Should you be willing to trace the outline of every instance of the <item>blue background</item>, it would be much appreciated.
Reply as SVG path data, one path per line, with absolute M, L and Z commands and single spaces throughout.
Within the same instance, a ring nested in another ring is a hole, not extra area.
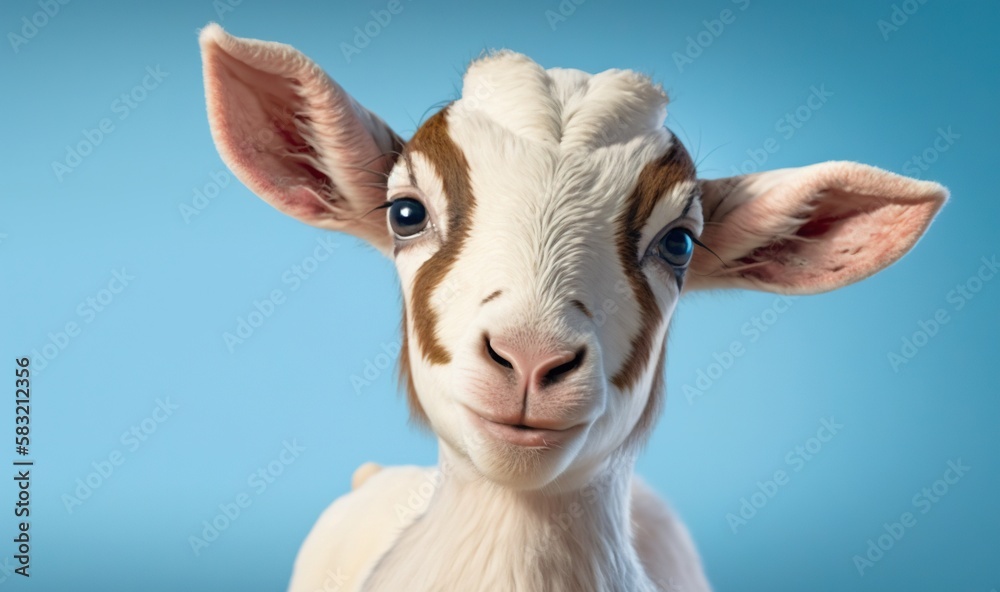
M 429 106 L 454 96 L 464 65 L 485 48 L 506 46 L 530 55 L 542 64 L 589 70 L 626 67 L 650 73 L 672 93 L 669 124 L 689 146 L 704 177 L 727 176 L 771 137 L 780 145 L 763 169 L 847 158 L 940 181 L 954 194 L 924 240 L 905 259 L 880 275 L 832 294 L 796 299 L 787 311 L 772 316 L 773 296 L 745 291 L 687 296 L 676 313 L 669 349 L 667 410 L 640 464 L 640 472 L 674 504 L 692 531 L 717 590 L 944 590 L 986 592 L 1000 587 L 998 477 L 1000 281 L 989 281 L 959 310 L 948 294 L 1000 251 L 994 173 L 1000 52 L 996 41 L 997 3 L 927 1 L 895 30 L 879 30 L 894 12 L 890 0 L 814 3 L 716 0 L 641 4 L 589 0 L 550 24 L 558 2 L 458 4 L 413 0 L 348 63 L 341 49 L 385 2 L 326 3 L 245 1 L 221 15 L 210 0 L 166 4 L 70 2 L 18 47 L 2 46 L 4 159 L 0 185 L 0 354 L 3 434 L 13 430 L 13 359 L 43 348 L 71 321 L 81 330 L 44 368 L 36 356 L 32 390 L 32 578 L 10 575 L 15 519 L 6 509 L 0 526 L 0 588 L 47 590 L 273 590 L 285 587 L 296 550 L 323 507 L 347 490 L 350 473 L 362 462 L 433 464 L 435 441 L 409 426 L 391 367 L 357 392 L 350 382 L 398 338 L 400 298 L 391 264 L 361 242 L 338 234 L 333 255 L 293 292 L 282 275 L 311 254 L 322 233 L 278 214 L 226 176 L 206 124 L 196 31 L 213 20 L 236 35 L 290 42 L 311 56 L 366 105 L 408 138 Z M 287 298 L 250 338 L 230 352 L 221 338 L 276 288 Z M 907 510 L 917 522 L 862 576 L 852 560 Z M 252 501 L 208 548 L 195 555 L 188 540 L 242 492 Z M 789 481 L 736 533 L 726 518 L 781 468 Z M 907 364 L 893 368 L 887 357 L 941 308 L 949 318 Z M 115 126 L 77 167 L 58 179 L 52 168 L 105 117 Z M 971 469 L 923 515 L 912 499 L 958 459 Z M 831 418 L 845 426 L 797 472 L 785 457 Z M 179 407 L 134 451 L 121 436 L 167 398 Z M 683 393 L 734 340 L 747 350 L 689 403 Z M 116 450 L 125 460 L 79 505 L 67 510 L 65 498 Z M 814 85 L 834 94 L 789 138 L 775 123 L 805 103 Z M 277 459 L 286 439 L 306 448 L 263 492 L 247 476 Z M 0 32 L 16 34 L 41 9 L 35 1 L 15 0 L 0 7 Z M 125 114 L 118 100 L 157 66 L 168 75 Z M 96 315 L 87 307 L 122 267 L 135 279 Z M 186 222 L 179 207 L 192 204 L 197 190 L 217 195 Z M 710 42 L 689 64 L 674 60 L 699 35 Z M 726 8 L 735 15 L 718 36 L 703 31 Z M 773 322 L 755 341 L 742 327 L 763 315 Z M 16 484 L 0 483 L 0 508 L 14 508 Z M 933 148 L 940 127 L 960 136 L 942 152 Z M 3 436 L 1 463 L 14 460 L 12 436 Z M 926 151 L 936 161 L 923 171 L 910 160 Z

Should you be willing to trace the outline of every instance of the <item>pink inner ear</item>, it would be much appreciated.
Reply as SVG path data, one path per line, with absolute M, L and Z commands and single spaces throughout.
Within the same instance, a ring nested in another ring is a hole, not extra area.
M 303 101 L 292 87 L 299 81 L 254 69 L 220 51 L 215 74 L 224 80 L 220 85 L 227 90 L 216 98 L 219 114 L 228 124 L 220 127 L 217 143 L 230 146 L 234 155 L 247 172 L 246 184 L 266 192 L 275 207 L 298 218 L 315 218 L 330 214 L 334 199 L 333 184 L 328 175 L 319 169 L 316 150 L 305 138 L 300 130 L 310 125 Z
M 909 179 L 868 166 L 851 163 L 824 163 L 792 172 L 786 171 L 775 174 L 775 183 L 761 183 L 765 188 L 760 195 L 742 196 L 745 202 L 734 208 L 717 224 L 708 224 L 702 240 L 730 262 L 726 267 L 713 273 L 746 281 L 750 286 L 789 293 L 814 293 L 830 290 L 868 277 L 899 258 L 916 243 L 944 201 L 947 192 L 937 184 Z
M 766 283 L 809 292 L 825 289 L 827 285 L 849 283 L 867 277 L 893 260 L 901 249 L 901 237 L 922 232 L 922 220 L 931 214 L 919 206 L 894 204 L 879 204 L 876 196 L 861 196 L 830 190 L 818 203 L 807 220 L 791 234 L 777 237 L 774 242 L 758 248 L 735 263 L 744 268 L 744 274 Z
M 385 250 L 391 242 L 383 216 L 366 215 L 385 200 L 385 181 L 403 143 L 383 122 L 355 102 L 313 62 L 288 45 L 232 37 L 216 25 L 209 25 L 200 33 L 209 119 L 216 144 L 226 163 L 248 187 L 278 209 L 313 225 L 352 233 Z

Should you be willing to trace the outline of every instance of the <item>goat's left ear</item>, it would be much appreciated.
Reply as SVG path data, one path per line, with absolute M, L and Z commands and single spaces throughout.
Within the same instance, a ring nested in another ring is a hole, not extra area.
M 949 195 L 946 189 L 937 183 L 906 178 L 874 167 L 850 162 L 828 162 L 814 165 L 701 182 L 705 226 L 700 241 L 717 254 L 718 258 L 698 247 L 687 276 L 689 289 L 737 287 L 791 294 L 804 294 L 825 292 L 864 279 L 896 261 L 916 243 Z
M 385 253 L 392 243 L 383 212 L 370 213 L 386 199 L 386 178 L 404 144 L 381 119 L 360 105 L 314 63 L 289 45 L 232 37 L 216 24 L 209 24 L 200 35 L 209 123 L 214 141 L 225 162 L 242 182 L 275 208 L 306 223 L 323 228 L 348 232 L 367 240 Z

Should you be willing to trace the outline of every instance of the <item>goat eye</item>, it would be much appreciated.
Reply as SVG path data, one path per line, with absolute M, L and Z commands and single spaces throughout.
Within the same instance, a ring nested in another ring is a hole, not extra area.
M 694 244 L 690 232 L 683 228 L 674 228 L 667 232 L 660 240 L 657 246 L 657 254 L 665 261 L 676 268 L 683 268 L 687 266 L 692 257 Z
M 408 238 L 417 235 L 427 226 L 427 214 L 425 206 L 418 200 L 406 197 L 393 200 L 388 212 L 390 226 L 397 237 L 402 238 Z

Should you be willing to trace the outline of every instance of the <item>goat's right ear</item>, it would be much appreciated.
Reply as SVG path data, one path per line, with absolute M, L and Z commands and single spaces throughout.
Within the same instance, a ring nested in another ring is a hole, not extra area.
M 371 211 L 385 202 L 387 176 L 404 144 L 384 122 L 356 102 L 316 64 L 289 45 L 233 37 L 213 22 L 200 32 L 209 123 L 213 139 L 224 161 L 245 185 L 280 211 L 312 225 L 347 232 L 366 240 L 383 252 L 388 252 L 392 241 L 383 215 Z
M 813 294 L 835 289 L 868 277 L 899 259 L 916 244 L 948 197 L 948 190 L 936 183 L 904 177 L 873 167 L 851 162 L 829 162 L 806 166 L 701 182 L 705 229 L 700 238 L 712 253 L 697 249 L 687 278 L 692 289 L 736 287 L 788 294 Z

